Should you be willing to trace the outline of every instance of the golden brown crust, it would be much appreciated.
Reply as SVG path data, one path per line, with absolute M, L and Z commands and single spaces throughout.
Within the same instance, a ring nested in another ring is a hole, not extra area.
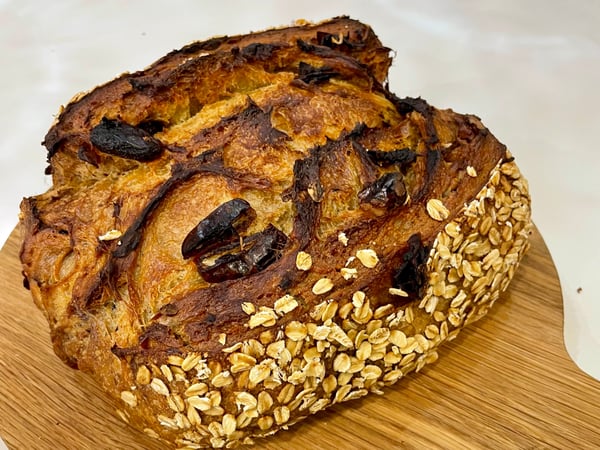
M 68 104 L 45 138 L 54 185 L 47 193 L 23 200 L 21 217 L 26 232 L 20 258 L 35 301 L 48 317 L 55 351 L 69 364 L 93 375 L 111 395 L 123 402 L 122 415 L 136 427 L 181 446 L 230 446 L 273 432 L 332 404 L 375 392 L 437 358 L 437 345 L 453 337 L 466 324 L 482 316 L 506 287 L 527 244 L 530 221 L 528 190 L 509 154 L 476 117 L 434 108 L 421 99 L 398 98 L 383 85 L 390 63 L 389 53 L 368 26 L 345 17 L 326 22 L 196 43 L 169 54 L 144 71 L 123 76 Z

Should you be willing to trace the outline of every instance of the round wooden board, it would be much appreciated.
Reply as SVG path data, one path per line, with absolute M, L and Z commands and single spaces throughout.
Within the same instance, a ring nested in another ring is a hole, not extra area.
M 600 448 L 600 383 L 579 370 L 566 353 L 562 335 L 562 299 L 556 270 L 541 236 L 535 231 L 530 250 L 508 290 L 487 316 L 461 333 L 456 340 L 442 348 L 438 362 L 404 378 L 382 396 L 370 395 L 365 398 L 335 406 L 267 439 L 257 440 L 256 449 L 376 449 L 554 448 L 571 449 Z M 126 426 L 115 414 L 116 405 L 105 396 L 88 376 L 65 366 L 53 353 L 45 320 L 22 285 L 18 257 L 20 233 L 17 227 L 0 253 L 0 435 L 11 449 L 159 449 L 165 446 Z

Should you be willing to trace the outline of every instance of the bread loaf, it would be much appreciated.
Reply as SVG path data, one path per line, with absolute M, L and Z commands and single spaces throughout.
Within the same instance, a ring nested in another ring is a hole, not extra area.
M 456 337 L 462 328 L 485 315 L 508 285 L 526 248 L 531 227 L 528 187 L 509 152 L 476 117 L 434 108 L 421 98 L 399 98 L 386 87 L 391 54 L 367 25 L 344 17 L 317 24 L 304 24 L 234 37 L 218 37 L 171 52 L 143 71 L 124 75 L 72 100 L 62 111 L 44 139 L 53 186 L 45 193 L 22 200 L 21 222 L 25 235 L 21 255 L 26 285 L 48 321 L 55 352 L 72 367 L 90 374 L 120 405 L 120 417 L 148 434 L 181 447 L 233 447 L 276 432 L 334 404 L 376 393 L 438 358 L 439 345 Z

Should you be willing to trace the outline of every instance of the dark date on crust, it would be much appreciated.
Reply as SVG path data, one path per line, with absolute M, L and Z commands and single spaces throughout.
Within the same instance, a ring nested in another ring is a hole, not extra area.
M 133 126 L 119 120 L 103 118 L 101 122 L 90 131 L 90 142 L 101 152 L 120 157 L 144 162 L 158 158 L 161 154 L 163 150 L 161 143 L 143 128 Z
M 218 248 L 235 240 L 241 232 L 245 231 L 256 217 L 256 212 L 247 201 L 239 198 L 235 198 L 219 206 L 205 218 L 199 222 L 197 226 L 187 235 L 182 244 L 181 252 L 183 257 L 187 259 L 193 256 L 200 257 Z
M 426 264 L 430 250 L 430 247 L 423 244 L 420 234 L 417 233 L 410 236 L 407 243 L 408 247 L 407 251 L 402 255 L 402 262 L 393 277 L 393 287 L 400 289 L 407 293 L 409 298 L 418 298 L 423 296 L 423 291 L 427 277 L 426 272 Z
M 283 249 L 288 240 L 287 236 L 270 223 L 267 229 L 241 240 L 240 251 L 228 253 L 218 257 L 214 262 L 207 263 L 208 258 L 204 259 L 200 258 L 195 259 L 199 274 L 208 282 L 217 283 L 243 277 L 262 271 L 281 257 Z M 225 251 L 230 250 L 230 246 L 225 246 Z
M 387 167 L 393 165 L 397 165 L 402 170 L 404 170 L 417 159 L 417 153 L 407 148 L 402 149 L 399 149 L 390 151 L 372 150 L 366 150 L 367 156 L 376 164 L 381 167 Z
M 408 195 L 400 173 L 396 172 L 391 172 L 382 176 L 359 192 L 358 196 L 361 201 L 369 203 L 376 207 L 388 207 L 392 208 L 405 203 Z
M 235 198 L 220 205 L 198 224 L 185 238 L 182 245 L 182 256 L 187 259 L 192 258 L 196 264 L 199 274 L 208 282 L 215 283 L 240 278 L 263 270 L 278 259 L 288 239 L 286 235 L 274 226 L 270 224 L 262 231 L 245 238 L 241 235 L 256 218 L 256 212 L 247 201 L 239 198 Z

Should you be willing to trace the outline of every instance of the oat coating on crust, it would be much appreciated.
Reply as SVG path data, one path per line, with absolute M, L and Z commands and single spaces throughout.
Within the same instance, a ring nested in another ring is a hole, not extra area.
M 377 392 L 437 359 L 439 345 L 454 338 L 463 327 L 485 315 L 509 283 L 528 244 L 531 225 L 528 186 L 508 151 L 474 116 L 436 109 L 420 98 L 398 98 L 386 86 L 390 55 L 368 26 L 344 17 L 323 22 L 195 43 L 167 55 L 142 72 L 126 74 L 74 100 L 62 112 L 45 138 L 53 184 L 49 192 L 23 200 L 21 221 L 26 232 L 20 257 L 34 300 L 48 319 L 55 351 L 68 364 L 91 374 L 122 406 L 118 413 L 124 420 L 152 436 L 185 448 L 230 448 L 273 433 L 331 405 Z

